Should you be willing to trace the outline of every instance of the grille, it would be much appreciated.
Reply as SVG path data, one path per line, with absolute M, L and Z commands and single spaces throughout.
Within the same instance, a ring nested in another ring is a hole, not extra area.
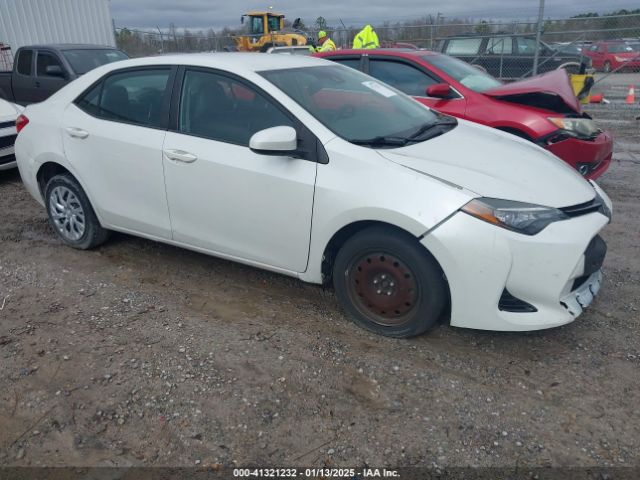
M 4 137 L 0 137 L 0 149 L 6 148 L 14 145 L 17 135 L 12 135 Z
M 498 306 L 500 311 L 504 311 L 516 313 L 530 313 L 537 312 L 537 308 L 530 304 L 514 296 L 505 288 L 500 298 Z
M 4 156 L 0 157 L 0 166 L 3 165 L 16 161 L 16 159 L 14 155 L 7 155 L 9 156 Z
M 576 217 L 599 211 L 602 207 L 601 201 L 597 197 L 590 201 L 576 205 L 568 207 L 560 208 L 560 210 L 570 217 Z

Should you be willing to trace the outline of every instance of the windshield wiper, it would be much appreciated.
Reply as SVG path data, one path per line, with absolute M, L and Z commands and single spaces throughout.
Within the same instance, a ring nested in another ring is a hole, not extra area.
M 368 139 L 358 139 L 350 140 L 350 142 L 356 145 L 367 146 L 387 146 L 391 147 L 400 146 L 404 146 L 408 143 L 412 142 L 412 140 L 408 138 L 402 137 L 383 136 L 379 136 Z
M 434 130 L 438 127 L 450 127 L 452 128 L 457 125 L 457 121 L 453 118 L 447 118 L 445 119 L 436 121 L 436 122 L 424 124 L 406 139 L 411 141 L 423 136 L 425 134 L 430 131 L 433 131 L 433 133 L 423 140 L 429 139 L 447 132 L 451 128 L 440 128 L 438 131 Z

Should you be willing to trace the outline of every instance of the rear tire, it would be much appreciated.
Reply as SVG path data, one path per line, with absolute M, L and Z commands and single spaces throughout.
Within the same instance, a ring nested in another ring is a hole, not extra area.
M 606 73 L 610 73 L 611 71 L 611 64 L 609 61 L 605 61 L 604 65 L 603 66 L 603 71 Z
M 358 325 L 377 334 L 398 338 L 407 338 L 422 334 L 437 323 L 448 301 L 448 291 L 444 276 L 437 262 L 417 240 L 408 234 L 385 227 L 373 226 L 361 231 L 348 239 L 337 254 L 333 269 L 333 282 L 340 303 Z
M 85 250 L 97 247 L 106 241 L 110 232 L 101 226 L 93 209 L 84 191 L 75 178 L 68 174 L 60 174 L 51 178 L 46 185 L 44 198 L 50 223 L 61 240 L 67 245 L 74 248 Z

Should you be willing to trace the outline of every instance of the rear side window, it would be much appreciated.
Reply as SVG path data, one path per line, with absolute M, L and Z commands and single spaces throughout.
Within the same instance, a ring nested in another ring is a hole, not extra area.
M 482 40 L 482 38 L 465 38 L 463 39 L 450 39 L 447 45 L 445 53 L 452 55 L 473 55 L 478 53 Z
M 22 75 L 32 75 L 32 70 L 33 50 L 21 50 L 18 56 L 17 65 L 17 72 Z
M 163 105 L 170 75 L 170 68 L 148 69 L 137 71 L 129 71 L 111 75 L 88 91 L 75 102 L 77 106 L 92 115 L 111 121 L 135 124 L 142 126 L 160 128 L 165 124 Z
M 436 80 L 414 67 L 401 62 L 384 60 L 374 60 L 370 60 L 369 73 L 371 76 L 384 82 L 411 96 L 426 96 L 426 91 L 427 87 L 438 83 Z
M 195 71 L 188 70 L 185 74 L 182 90 L 178 126 L 179 132 L 248 147 L 251 136 L 261 130 L 277 126 L 294 126 L 293 121 L 269 99 L 265 97 L 259 92 L 244 84 L 231 78 L 211 72 Z

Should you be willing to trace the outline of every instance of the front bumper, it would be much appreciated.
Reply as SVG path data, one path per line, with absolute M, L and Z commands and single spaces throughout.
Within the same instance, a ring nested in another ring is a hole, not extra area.
M 536 236 L 526 236 L 491 225 L 459 211 L 449 220 L 425 236 L 421 242 L 434 256 L 441 266 L 448 280 L 451 298 L 451 326 L 500 331 L 524 331 L 551 328 L 572 322 L 588 304 L 585 288 L 594 296 L 600 288 L 585 254 L 592 241 L 609 220 L 605 215 L 594 213 L 551 224 Z M 524 311 L 502 311 L 498 305 L 506 298 L 505 294 L 535 308 Z M 585 282 L 585 271 L 590 275 Z M 577 309 L 581 301 L 585 304 Z
M 613 140 L 612 135 L 608 132 L 602 132 L 592 141 L 573 138 L 568 138 L 552 143 L 547 143 L 554 140 L 552 135 L 542 142 L 542 146 L 563 160 L 582 173 L 585 178 L 595 180 L 600 176 L 608 169 L 612 159 L 613 147 Z

